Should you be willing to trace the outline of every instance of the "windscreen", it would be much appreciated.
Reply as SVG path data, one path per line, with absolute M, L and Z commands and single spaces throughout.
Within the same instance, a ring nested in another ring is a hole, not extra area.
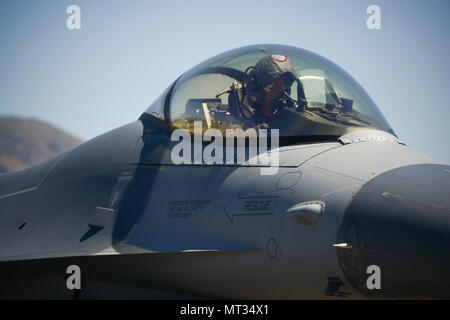
M 173 128 L 183 128 L 189 131 L 193 130 L 195 122 L 201 122 L 203 130 L 214 128 L 226 135 L 226 130 L 240 128 L 244 130 L 251 128 L 278 129 L 280 137 L 323 137 L 340 136 L 351 131 L 369 128 L 394 133 L 376 105 L 360 85 L 349 75 L 338 66 L 324 58 L 308 51 L 293 47 L 272 45 L 252 46 L 236 49 L 217 56 L 199 65 L 179 78 L 172 89 L 169 99 L 169 122 Z

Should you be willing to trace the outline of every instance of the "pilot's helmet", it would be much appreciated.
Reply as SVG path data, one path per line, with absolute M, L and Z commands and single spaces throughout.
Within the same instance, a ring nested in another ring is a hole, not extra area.
M 290 61 L 286 56 L 273 54 L 272 55 L 266 56 L 260 59 L 256 64 L 254 68 L 250 73 L 246 81 L 247 95 L 249 102 L 253 104 L 257 101 L 258 105 L 262 100 L 265 88 L 269 88 L 279 77 L 283 77 L 287 90 L 290 91 L 290 87 L 297 77 L 297 74 Z

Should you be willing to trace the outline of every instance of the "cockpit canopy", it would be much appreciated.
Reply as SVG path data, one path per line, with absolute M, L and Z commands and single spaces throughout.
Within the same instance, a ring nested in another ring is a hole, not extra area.
M 308 51 L 294 47 L 278 45 L 253 45 L 232 50 L 211 58 L 182 75 L 146 112 L 167 120 L 172 128 L 182 128 L 192 132 L 196 121 L 201 121 L 203 130 L 210 128 L 218 129 L 225 135 L 227 129 L 250 128 L 278 129 L 280 137 L 321 137 L 340 136 L 355 130 L 370 128 L 382 130 L 395 134 L 373 101 L 360 85 L 342 69 L 327 59 Z M 282 63 L 287 60 L 291 65 L 289 75 L 293 81 L 283 82 L 285 86 L 277 92 L 277 96 L 269 101 L 270 92 L 278 82 L 268 85 L 260 86 L 252 75 L 258 62 L 267 57 L 272 59 L 283 68 Z

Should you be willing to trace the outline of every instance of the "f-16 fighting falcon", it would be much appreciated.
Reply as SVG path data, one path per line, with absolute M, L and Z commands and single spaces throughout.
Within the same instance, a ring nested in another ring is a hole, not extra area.
M 21 170 L 0 175 L 0 298 L 100 299 L 105 298 L 135 299 L 210 298 L 241 299 L 361 299 L 450 298 L 450 166 L 415 151 L 399 139 L 374 102 L 353 78 L 334 63 L 309 51 L 284 45 L 252 45 L 222 53 L 200 64 L 176 79 L 135 121 L 90 140 L 46 162 Z

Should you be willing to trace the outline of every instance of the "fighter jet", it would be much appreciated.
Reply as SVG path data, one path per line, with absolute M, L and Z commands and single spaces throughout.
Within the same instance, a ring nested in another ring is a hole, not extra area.
M 450 166 L 413 150 L 399 139 L 371 98 L 351 76 L 331 61 L 311 52 L 291 46 L 266 44 L 241 47 L 215 56 L 183 74 L 135 121 L 92 139 L 46 162 L 0 176 L 0 294 L 1 298 L 62 299 L 175 299 L 182 298 L 245 299 L 372 299 L 450 298 Z

